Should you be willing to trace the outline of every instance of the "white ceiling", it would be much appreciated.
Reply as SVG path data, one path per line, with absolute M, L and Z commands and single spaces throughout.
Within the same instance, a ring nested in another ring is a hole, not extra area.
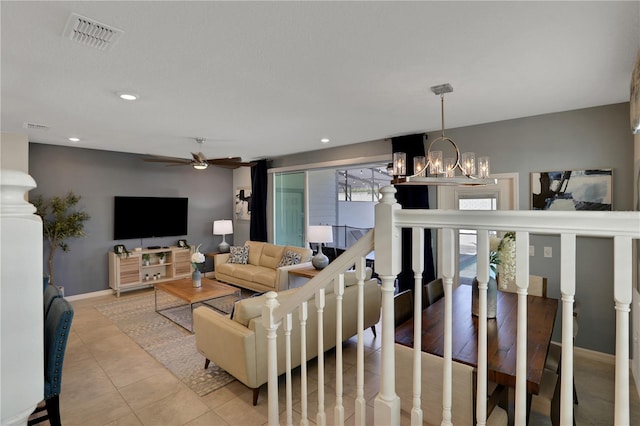
M 429 86 L 449 82 L 455 90 L 446 97 L 447 128 L 629 101 L 630 74 L 640 45 L 640 2 L 146 2 L 4 2 L 0 2 L 1 24 L 1 124 L 3 132 L 25 132 L 24 122 L 49 125 L 49 131 L 29 130 L 29 141 L 69 146 L 68 136 L 81 138 L 74 146 L 105 150 L 184 157 L 199 149 L 209 157 L 240 156 L 249 160 L 440 129 L 439 99 L 429 91 Z M 104 52 L 72 42 L 61 35 L 70 14 L 74 12 L 125 31 L 110 51 Z M 121 101 L 115 94 L 128 89 L 142 96 L 135 102 Z M 193 140 L 198 136 L 208 139 L 202 148 Z M 332 139 L 328 145 L 319 143 L 324 136 Z

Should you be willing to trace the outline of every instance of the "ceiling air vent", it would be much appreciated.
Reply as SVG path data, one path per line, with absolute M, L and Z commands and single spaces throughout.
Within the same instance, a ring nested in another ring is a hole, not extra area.
M 115 43 L 123 33 L 122 30 L 112 27 L 106 25 L 86 17 L 72 13 L 68 20 L 64 31 L 63 36 L 84 45 L 104 51 L 110 50 Z
M 49 126 L 42 124 L 30 123 L 27 122 L 23 123 L 23 128 L 30 130 L 48 131 L 49 127 Z

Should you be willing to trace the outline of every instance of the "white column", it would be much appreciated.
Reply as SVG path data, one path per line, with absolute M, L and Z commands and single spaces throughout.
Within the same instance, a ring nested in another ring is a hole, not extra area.
M 36 186 L 35 181 L 24 172 L 3 169 L 0 173 L 1 194 L 0 209 L 1 272 L 0 279 L 0 299 L 1 303 L 0 322 L 2 341 L 0 348 L 1 368 L 0 366 L 1 388 L 0 414 L 2 425 L 26 425 L 29 416 L 39 401 L 43 399 L 44 388 L 43 331 L 43 240 L 42 223 L 40 217 L 34 214 L 36 210 L 34 206 L 25 201 L 25 194 Z

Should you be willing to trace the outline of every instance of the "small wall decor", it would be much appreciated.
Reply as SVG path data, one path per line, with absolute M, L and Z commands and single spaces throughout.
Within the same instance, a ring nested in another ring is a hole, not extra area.
M 252 196 L 251 188 L 247 187 L 240 187 L 236 189 L 235 196 L 235 214 L 237 220 L 250 220 L 251 210 L 251 194 Z
M 640 133 L 640 51 L 639 49 L 636 59 L 631 78 L 630 87 L 630 109 L 631 129 L 632 133 L 636 134 Z
M 531 206 L 533 210 L 589 210 L 612 211 L 612 169 L 590 169 L 588 170 L 576 170 L 537 172 L 531 173 Z

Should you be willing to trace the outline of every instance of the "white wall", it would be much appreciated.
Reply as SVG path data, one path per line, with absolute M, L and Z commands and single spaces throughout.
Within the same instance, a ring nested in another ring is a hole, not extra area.
M 5 169 L 12 169 L 28 173 L 28 138 L 26 134 L 8 133 L 0 133 L 0 168 Z

